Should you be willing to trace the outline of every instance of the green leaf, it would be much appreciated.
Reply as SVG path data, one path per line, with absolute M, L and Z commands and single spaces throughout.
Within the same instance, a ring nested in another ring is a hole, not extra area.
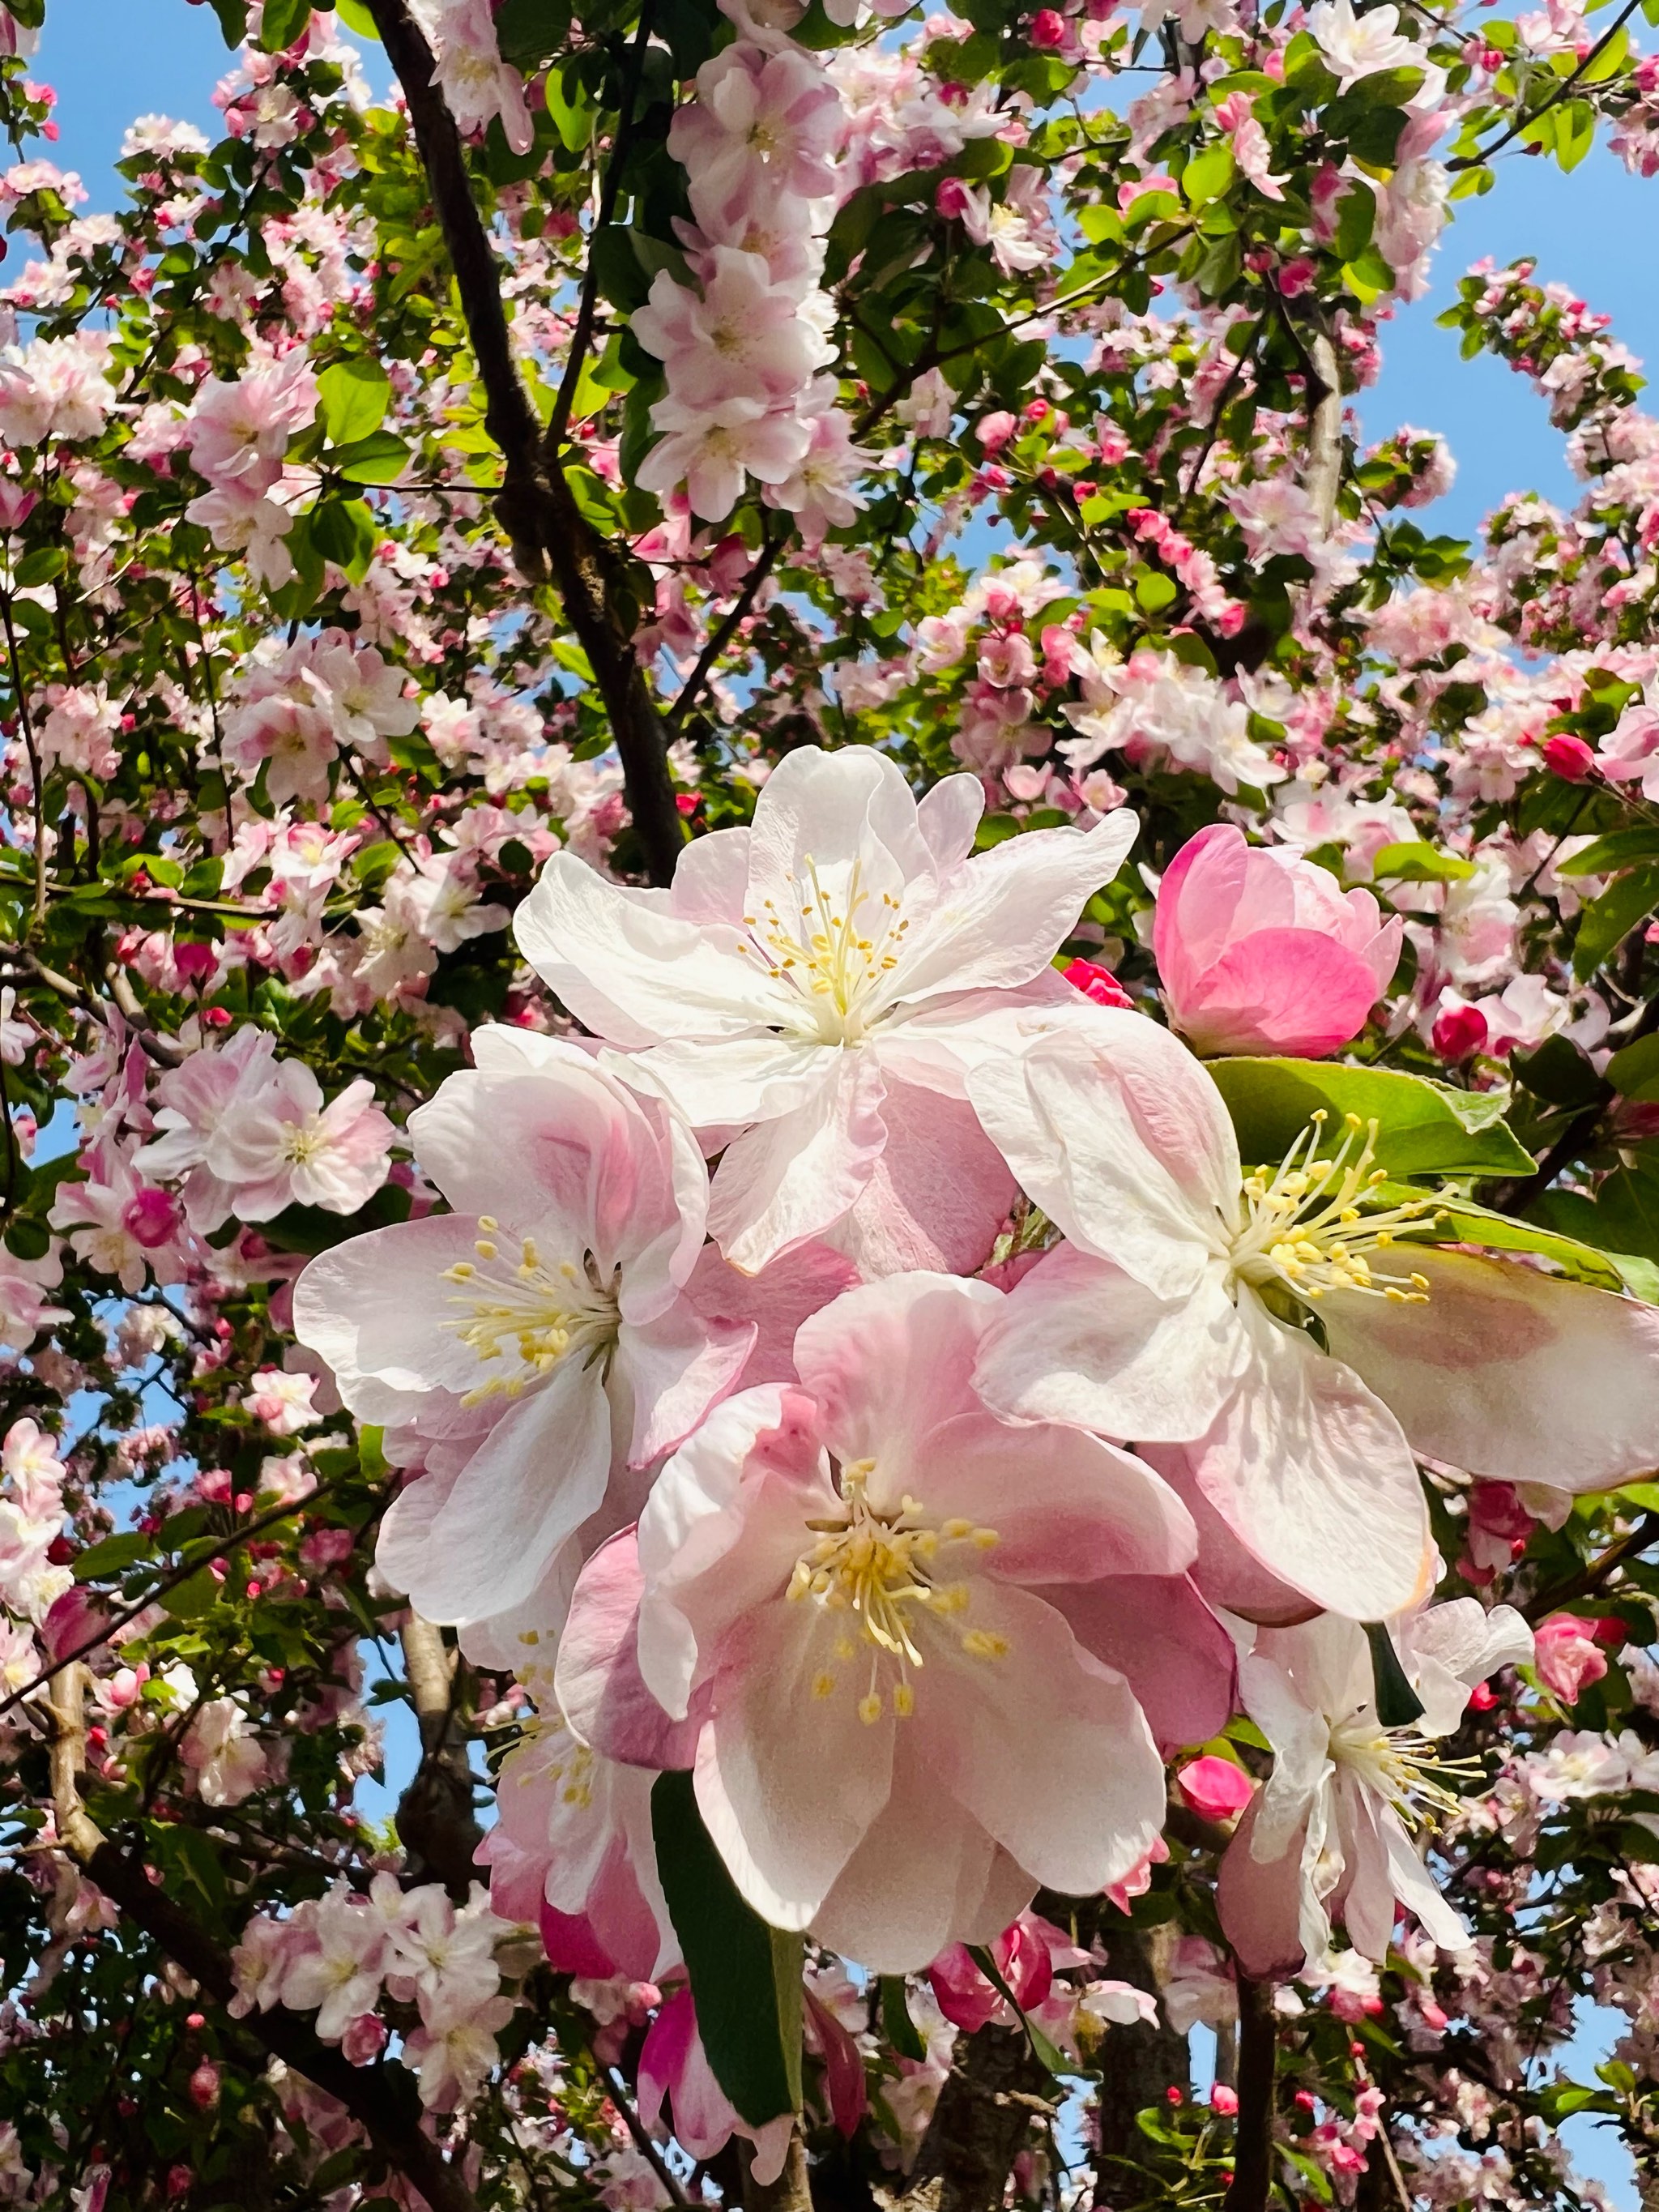
M 357 358 L 332 363 L 319 374 L 318 383 L 323 422 L 331 444 L 348 447 L 367 438 L 380 428 L 390 404 L 392 392 L 390 380 L 378 364 L 366 359 Z
M 562 143 L 569 152 L 580 152 L 590 144 L 598 118 L 598 111 L 586 98 L 574 66 L 548 71 L 544 86 L 545 104 Z
M 558 52 L 570 33 L 572 17 L 570 0 L 504 0 L 495 19 L 495 37 L 502 58 L 520 68 L 538 66 Z
M 742 1899 L 703 1824 L 689 1771 L 660 1774 L 652 1791 L 652 1818 L 660 1881 L 690 1978 L 702 2040 L 714 2076 L 741 2117 L 755 2127 L 800 2107 L 803 1938 L 769 1927 Z
M 1371 1650 L 1376 1706 L 1378 1719 L 1384 1729 L 1407 1727 L 1422 1717 L 1425 1709 L 1407 1677 L 1386 1624 L 1366 1623 L 1364 1631 Z
M 1619 1095 L 1627 1099 L 1649 1101 L 1659 1097 L 1659 1036 L 1648 1036 L 1616 1053 L 1607 1065 L 1606 1078 Z
M 1573 952 L 1574 973 L 1581 981 L 1588 979 L 1605 960 L 1659 904 L 1659 865 L 1649 864 L 1632 868 L 1583 910 Z
M 353 582 L 360 581 L 366 573 L 379 538 L 372 512 L 362 500 L 331 499 L 321 502 L 312 513 L 312 542 L 318 553 L 340 568 Z
M 382 486 L 397 483 L 411 459 L 409 443 L 396 434 L 382 428 L 329 452 L 326 462 L 349 483 Z
M 1244 1159 L 1252 1165 L 1277 1162 L 1321 1107 L 1339 1124 L 1350 1113 L 1378 1124 L 1377 1163 L 1392 1175 L 1407 1177 L 1459 1174 L 1504 1175 L 1529 1173 L 1534 1163 L 1503 1120 L 1503 1094 L 1467 1092 L 1396 1071 L 1285 1059 L 1239 1058 L 1212 1060 L 1208 1070 L 1227 1101 Z
M 153 1540 L 140 1532 L 124 1532 L 106 1538 L 82 1551 L 73 1562 L 72 1571 L 76 1582 L 85 1582 L 101 1576 L 118 1573 L 149 1554 Z
M 1554 866 L 1557 875 L 1578 877 L 1609 874 L 1638 861 L 1659 859 L 1659 828 L 1639 826 L 1597 837 L 1575 854 L 1559 860 Z
M 910 2014 L 903 1976 L 887 1975 L 880 1978 L 880 2012 L 882 2033 L 896 2055 L 919 2063 L 927 2058 L 927 2045 Z
M 1599 1244 L 1554 1227 L 1511 1217 L 1457 1197 L 1441 1195 L 1435 1200 L 1433 1230 L 1422 1231 L 1409 1242 L 1468 1243 L 1492 1250 L 1533 1254 L 1553 1262 L 1573 1279 L 1615 1293 L 1623 1286 L 1620 1272 Z M 1407 1184 L 1390 1182 L 1377 1186 L 1371 1195 L 1375 1204 L 1386 1206 L 1404 1204 L 1422 1194 Z
M 194 1619 L 210 1609 L 218 1601 L 223 1585 L 207 1566 L 204 1566 L 161 1596 L 159 1601 L 168 1614 L 181 1620 Z
M 1190 205 L 1198 207 L 1224 196 L 1237 178 L 1237 164 L 1230 144 L 1224 143 L 1207 147 L 1188 163 L 1180 178 L 1182 191 Z
M 265 0 L 258 42 L 260 48 L 267 53 L 281 52 L 292 44 L 308 26 L 312 12 L 311 0 Z
M 1373 858 L 1372 872 L 1376 879 L 1414 882 L 1462 880 L 1475 873 L 1474 863 L 1422 841 L 1403 841 L 1383 846 Z
M 62 544 L 37 547 L 23 556 L 15 570 L 15 582 L 20 588 L 27 589 L 40 586 L 63 574 L 68 563 L 67 550 Z
M 362 0 L 334 0 L 335 9 L 341 24 L 355 35 L 379 42 L 379 32 L 374 18 Z
M 1595 1103 L 1601 1096 L 1601 1079 L 1585 1056 L 1566 1037 L 1558 1035 L 1547 1038 L 1534 1052 L 1516 1055 L 1511 1063 L 1512 1074 L 1529 1092 L 1552 1104 L 1572 1110 Z

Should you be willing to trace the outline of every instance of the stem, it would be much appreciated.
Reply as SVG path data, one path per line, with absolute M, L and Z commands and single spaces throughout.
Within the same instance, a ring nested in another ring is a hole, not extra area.
M 398 1831 L 426 1872 L 435 1874 L 455 1899 L 464 1901 L 477 1875 L 473 1857 L 483 1834 L 472 1813 L 473 1782 L 467 1756 L 465 1728 L 457 1727 L 463 1672 L 459 1651 L 446 1645 L 441 1630 L 411 1610 L 398 1633 L 422 1746 L 421 1765 L 398 1802 Z
M 44 799 L 44 781 L 39 750 L 28 708 L 19 658 L 9 593 L 0 591 L 0 618 L 3 623 L 13 695 L 30 765 L 35 831 L 33 921 L 37 931 L 44 922 L 46 908 L 46 830 Z
M 1627 4 L 1565 79 L 1560 81 L 1547 100 L 1529 113 L 1522 115 L 1492 143 L 1479 153 L 1454 159 L 1445 165 L 1450 173 L 1485 164 L 1496 153 L 1516 138 L 1570 93 L 1635 12 L 1640 0 L 1627 0 Z
M 1238 2098 L 1234 2178 L 1224 2199 L 1224 2212 L 1266 2212 L 1271 2191 L 1277 2039 L 1273 1984 L 1239 1978 Z
M 769 539 L 750 570 L 736 599 L 706 644 L 688 678 L 673 701 L 668 718 L 668 728 L 678 732 L 712 669 L 750 611 L 763 582 L 772 569 L 787 534 L 786 530 L 782 536 Z
M 544 441 L 550 462 L 556 465 L 566 436 L 583 363 L 590 345 L 598 297 L 598 273 L 592 251 L 592 240 L 611 222 L 620 192 L 622 173 L 633 131 L 635 103 L 652 27 L 653 0 L 644 0 L 629 50 L 621 92 L 618 123 L 592 234 L 568 357 Z

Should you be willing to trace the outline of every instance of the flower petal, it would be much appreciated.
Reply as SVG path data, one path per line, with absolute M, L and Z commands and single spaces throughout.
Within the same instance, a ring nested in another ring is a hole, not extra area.
M 1066 1619 L 1079 1643 L 1126 1678 L 1163 1753 L 1207 1741 L 1220 1732 L 1235 1710 L 1237 1666 L 1233 1639 L 1186 1576 L 1118 1576 L 1087 1583 L 1056 1584 L 1044 1589 L 1043 1595 Z
M 611 1473 L 611 1411 L 598 1372 L 569 1360 L 557 1367 L 542 1387 L 513 1404 L 462 1468 L 447 1498 L 420 1541 L 399 1540 L 387 1523 L 376 1553 L 380 1571 L 428 1620 L 440 1624 L 462 1623 L 508 1609 L 531 1595 L 561 1542 L 599 1508 Z
M 1245 1295 L 1238 1309 L 1255 1352 L 1252 1366 L 1190 1457 L 1195 1480 L 1241 1540 L 1270 1571 L 1328 1609 L 1358 1621 L 1382 1618 L 1421 1602 L 1433 1582 L 1433 1550 L 1421 1485 L 1411 1451 L 1393 1415 L 1347 1366 L 1320 1351 L 1310 1337 L 1272 1320 L 1254 1297 Z
M 1659 1464 L 1659 1309 L 1497 1258 L 1415 1246 L 1399 1249 L 1402 1261 L 1429 1279 L 1428 1303 L 1417 1306 L 1337 1294 L 1321 1305 L 1334 1354 L 1354 1368 L 1393 1410 L 1419 1451 L 1474 1473 L 1581 1492 L 1609 1488 Z
M 709 1229 L 728 1261 L 755 1273 L 793 1247 L 821 1235 L 845 1215 L 867 1187 L 885 1140 L 880 1072 L 872 1054 L 853 1050 L 826 1056 L 833 1062 L 817 1073 L 810 1096 L 783 1116 L 752 1128 L 727 1146 L 710 1190 Z
M 1249 1362 L 1249 1343 L 1217 1269 L 1201 1279 L 1191 1295 L 1165 1300 L 1118 1268 L 1070 1244 L 1050 1250 L 1017 1285 L 986 1333 L 975 1380 L 988 1402 L 1000 1412 L 1023 1419 L 1063 1422 L 1138 1442 L 1191 1439 L 1206 1433 Z

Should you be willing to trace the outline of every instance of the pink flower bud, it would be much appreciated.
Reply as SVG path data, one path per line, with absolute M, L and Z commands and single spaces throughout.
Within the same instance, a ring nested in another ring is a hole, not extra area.
M 1085 960 L 1074 958 L 1063 971 L 1066 979 L 1086 997 L 1099 1005 L 1129 1009 L 1134 1003 L 1108 970 Z
M 25 489 L 14 480 L 0 477 L 0 529 L 9 533 L 20 528 L 37 503 L 37 495 Z
M 376 2014 L 366 2013 L 356 2016 L 348 2023 L 341 2038 L 340 2049 L 347 2062 L 355 2066 L 366 2066 L 377 2058 L 387 2042 L 389 2032 L 386 2022 Z
M 1474 1006 L 1461 1006 L 1447 1009 L 1436 1018 L 1431 1032 L 1431 1047 L 1438 1057 L 1450 1064 L 1460 1063 L 1481 1049 L 1487 1042 L 1488 1025 L 1485 1016 Z
M 961 219 L 970 204 L 967 185 L 961 178 L 947 177 L 940 181 L 935 194 L 935 210 L 940 217 L 947 221 L 957 221 Z
M 1216 1820 L 1230 1820 L 1238 1814 L 1249 1802 L 1254 1788 L 1251 1778 L 1235 1764 L 1218 1756 L 1206 1755 L 1177 1770 L 1176 1779 L 1188 1802 L 1204 1817 Z
M 977 424 L 975 434 L 988 456 L 994 456 L 1003 449 L 1018 430 L 1018 418 L 1010 411 L 1004 410 L 988 413 Z
M 1585 1688 L 1607 1675 L 1607 1665 L 1594 1638 L 1595 1624 L 1560 1613 L 1547 1619 L 1535 1632 L 1535 1662 L 1540 1680 L 1567 1705 L 1576 1705 Z
M 200 2110 L 211 2110 L 217 2103 L 220 2092 L 220 2069 L 212 2061 L 204 2059 L 189 2076 L 188 2089 L 192 2101 Z
M 1045 9 L 1037 12 L 1033 20 L 1030 33 L 1032 45 L 1040 49 L 1052 51 L 1064 47 L 1067 38 L 1067 27 L 1064 17 L 1055 9 Z
M 1217 2082 L 1212 2087 L 1210 2097 L 1211 2108 L 1217 2113 L 1224 2117 L 1232 2117 L 1237 2113 L 1239 2100 L 1236 2091 L 1224 2083 Z
M 1541 753 L 1545 763 L 1559 778 L 1571 782 L 1583 781 L 1597 771 L 1597 757 L 1592 748 L 1582 738 L 1574 735 L 1562 733 L 1551 738 L 1542 745 Z

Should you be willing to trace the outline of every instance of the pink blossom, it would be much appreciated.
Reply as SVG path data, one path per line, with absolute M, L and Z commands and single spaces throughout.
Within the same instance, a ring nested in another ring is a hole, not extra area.
M 774 1925 L 800 1927 L 881 1972 L 924 1966 L 953 1941 L 977 1942 L 1006 1926 L 1041 1883 L 1085 1894 L 1122 1877 L 1148 1850 L 1162 1822 L 1162 1771 L 1150 1729 L 1122 1674 L 1097 1655 L 1103 1633 L 1133 1644 L 1137 1602 L 1116 1577 L 1178 1577 L 1194 1543 L 1185 1511 L 1136 1462 L 1070 1429 L 1006 1425 L 988 1415 L 968 1380 L 977 1346 L 1001 1294 L 957 1278 L 916 1273 L 848 1292 L 805 1324 L 794 1340 L 801 1390 L 769 1386 L 735 1396 L 668 1462 L 640 1522 L 639 1672 L 669 1716 L 698 1717 L 695 1771 L 699 1807 L 737 1885 Z
M 1236 1817 L 1249 1802 L 1254 1787 L 1250 1776 L 1232 1761 L 1213 1755 L 1205 1755 L 1178 1769 L 1176 1778 L 1184 1796 L 1195 1810 L 1211 1820 L 1224 1820 Z
M 1202 1052 L 1326 1054 L 1358 1034 L 1397 964 L 1403 924 L 1397 917 L 1384 924 L 1372 894 L 1358 888 L 1344 895 L 1328 873 L 1285 848 L 1250 848 L 1236 826 L 1218 823 L 1200 831 L 1176 855 L 1159 887 L 1152 941 L 1172 1019 Z
M 647 2035 L 638 2068 L 638 2110 L 647 2128 L 659 2126 L 665 2102 L 670 2106 L 674 2139 L 695 2159 L 713 2158 L 736 2134 L 753 2145 L 751 2172 L 763 2185 L 778 2179 L 794 2127 L 793 2115 L 787 2113 L 757 2128 L 742 2119 L 716 2081 L 697 2028 L 695 2007 L 690 1989 L 683 1989 L 665 2001 Z
M 374 1100 L 373 1084 L 359 1078 L 325 1105 L 321 1088 L 307 1062 L 292 1060 L 277 1063 L 258 1089 L 238 1092 L 236 1110 L 217 1121 L 205 1148 L 204 1163 L 210 1173 L 234 1189 L 236 1212 L 246 1222 L 268 1220 L 293 1203 L 342 1214 L 356 1212 L 386 1180 L 393 1127 Z
M 1607 1662 L 1598 1646 L 1597 1631 L 1601 1624 L 1558 1613 L 1548 1617 L 1535 1631 L 1535 1662 L 1540 1680 L 1569 1705 L 1577 1704 L 1585 1687 L 1602 1679 L 1607 1672 Z
M 795 47 L 772 53 L 741 39 L 698 70 L 696 100 L 678 108 L 670 128 L 669 151 L 691 174 L 694 208 L 722 202 L 733 193 L 789 193 L 805 201 L 824 198 L 835 189 L 830 160 L 841 133 L 841 97 L 814 57 Z

